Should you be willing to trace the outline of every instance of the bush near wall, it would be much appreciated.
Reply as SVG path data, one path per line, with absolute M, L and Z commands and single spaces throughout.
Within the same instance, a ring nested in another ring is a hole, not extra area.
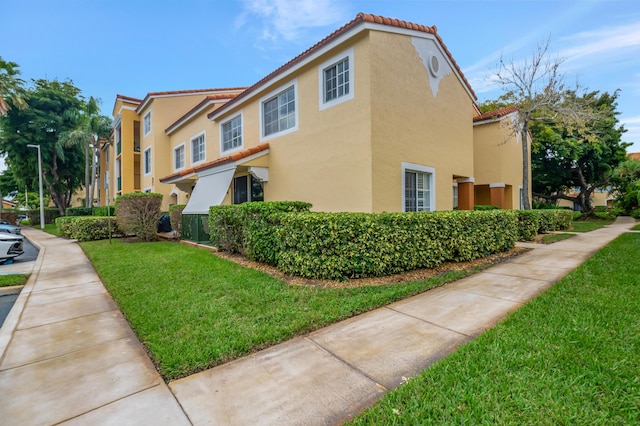
M 539 216 L 538 211 L 532 210 L 517 210 L 516 213 L 518 217 L 518 241 L 530 241 L 534 240 L 538 233 L 539 228 L 539 224 L 538 220 Z
M 156 193 L 134 193 L 121 194 L 116 200 L 116 218 L 119 229 L 126 234 L 131 235 L 136 235 L 141 241 L 152 241 L 157 240 L 157 225 L 160 214 L 160 208 L 162 200 L 162 194 Z
M 169 208 L 169 213 L 171 226 L 174 233 L 174 237 L 177 241 L 181 239 L 182 231 L 182 212 L 187 205 L 182 204 L 180 205 L 171 205 Z
M 0 219 L 5 220 L 6 220 L 12 224 L 17 224 L 17 216 L 20 214 L 24 214 L 24 212 L 22 211 L 11 209 L 2 209 L 2 211 Z
M 98 207 L 93 207 L 92 214 L 94 216 L 115 216 L 115 207 L 113 206 L 100 206 Z
M 353 213 L 309 213 L 283 214 L 279 216 L 280 227 L 278 233 L 282 245 L 277 257 L 277 266 L 285 273 L 311 278 L 342 280 L 353 278 L 388 275 L 418 268 L 431 268 L 448 261 L 467 261 L 512 248 L 518 235 L 518 220 L 515 212 L 502 210 L 488 211 L 459 211 L 424 213 L 389 213 L 375 214 Z
M 67 216 L 89 216 L 93 215 L 93 207 L 69 207 L 71 208 L 67 208 L 66 213 Z
M 293 212 L 308 212 L 311 207 L 309 203 L 293 201 L 283 201 L 281 202 L 252 202 L 235 205 L 211 206 L 209 214 L 209 224 L 210 236 L 212 244 L 221 250 L 226 251 L 245 254 L 248 258 L 268 263 L 275 264 L 276 254 L 279 250 L 279 243 L 276 231 L 279 225 L 278 213 Z

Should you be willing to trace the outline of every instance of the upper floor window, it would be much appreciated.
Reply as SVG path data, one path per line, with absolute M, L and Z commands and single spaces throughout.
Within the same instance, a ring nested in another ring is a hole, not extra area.
M 144 136 L 148 135 L 151 131 L 151 111 L 150 111 L 146 113 L 143 119 L 144 125 Z
M 320 109 L 324 109 L 353 98 L 353 49 L 349 49 L 348 51 L 341 54 L 320 65 L 318 69 Z
M 175 170 L 179 170 L 185 167 L 185 147 L 184 143 L 174 148 L 174 168 Z
M 144 174 L 146 175 L 150 174 L 152 170 L 151 161 L 151 147 L 149 147 L 144 150 Z
M 204 161 L 206 157 L 205 152 L 205 135 L 206 134 L 202 133 L 191 139 L 191 162 L 192 164 Z
M 222 124 L 222 152 L 223 152 L 242 147 L 242 115 L 239 115 L 234 118 Z
M 295 130 L 297 127 L 296 104 L 296 84 L 293 85 L 274 95 L 269 97 L 262 102 L 262 136 L 265 137 L 289 130 Z

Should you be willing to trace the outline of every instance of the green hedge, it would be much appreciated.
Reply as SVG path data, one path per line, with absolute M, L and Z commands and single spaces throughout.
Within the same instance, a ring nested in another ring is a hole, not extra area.
M 532 210 L 517 210 L 516 213 L 518 217 L 518 241 L 530 241 L 534 240 L 538 233 L 539 225 L 539 216 L 538 211 Z
M 89 216 L 93 215 L 93 207 L 71 207 L 66 209 L 66 215 L 69 216 Z
M 115 216 L 115 207 L 113 206 L 100 206 L 98 207 L 93 207 L 92 214 L 94 216 Z
M 279 225 L 278 213 L 291 212 L 308 212 L 311 207 L 309 203 L 293 201 L 284 201 L 280 202 L 252 202 L 235 205 L 211 206 L 208 217 L 209 223 L 210 237 L 212 244 L 221 250 L 245 254 L 249 258 L 268 263 L 275 264 L 277 254 L 279 250 L 279 241 L 275 231 Z
M 533 210 L 538 213 L 538 233 L 546 233 L 552 231 L 564 230 L 570 227 L 574 212 L 570 210 L 552 209 L 545 209 L 541 210 Z
M 55 207 L 44 207 L 44 216 L 45 224 L 54 224 L 56 219 L 61 216 L 59 210 Z M 26 211 L 26 215 L 33 226 L 40 225 L 40 209 L 33 209 Z
M 118 229 L 115 217 L 83 216 L 65 216 L 56 219 L 56 225 L 61 235 L 67 238 L 76 239 L 80 241 L 89 241 L 105 239 L 109 238 L 109 228 L 112 236 L 118 236 L 123 233 Z
M 487 211 L 459 211 L 424 213 L 389 213 L 375 214 L 353 213 L 310 213 L 284 214 L 279 216 L 280 227 L 277 232 L 282 245 L 277 257 L 277 266 L 285 273 L 311 278 L 340 280 L 363 277 L 388 275 L 424 267 L 431 268 L 448 261 L 467 261 L 512 248 L 518 235 L 518 220 L 515 212 L 502 210 Z
M 495 205 L 475 205 L 474 208 L 474 210 L 478 211 L 495 210 L 499 210 L 500 208 L 499 206 Z

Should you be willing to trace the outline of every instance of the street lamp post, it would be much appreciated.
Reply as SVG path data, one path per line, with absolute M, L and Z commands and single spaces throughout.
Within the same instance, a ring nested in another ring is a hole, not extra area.
M 45 226 L 44 214 L 43 197 L 42 174 L 42 167 L 41 154 L 40 145 L 31 144 L 27 144 L 27 147 L 37 148 L 38 154 L 38 160 L 39 182 L 40 208 L 40 224 L 41 230 L 44 230 Z

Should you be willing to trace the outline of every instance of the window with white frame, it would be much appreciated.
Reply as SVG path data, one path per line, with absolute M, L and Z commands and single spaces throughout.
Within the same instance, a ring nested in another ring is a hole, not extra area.
M 177 170 L 183 169 L 185 166 L 185 145 L 184 143 L 174 148 L 174 169 Z
M 144 125 L 144 136 L 148 135 L 151 131 L 151 111 L 150 111 L 146 113 L 143 119 Z
M 146 175 L 150 174 L 152 170 L 151 159 L 151 147 L 149 147 L 144 150 L 144 174 Z
M 222 151 L 223 152 L 235 149 L 242 147 L 242 117 L 243 116 L 239 115 L 222 124 Z
M 295 129 L 297 125 L 296 110 L 295 84 L 286 89 L 262 102 L 262 136 L 264 137 L 285 131 L 289 129 Z
M 459 199 L 458 192 L 458 185 L 457 183 L 453 183 L 452 191 L 453 193 L 453 208 L 457 208 L 458 206 Z
M 192 164 L 200 162 L 205 160 L 206 156 L 205 149 L 205 135 L 206 134 L 202 133 L 191 139 L 191 162 Z
M 320 110 L 353 98 L 353 48 L 331 59 L 320 65 L 318 69 Z
M 418 211 L 431 211 L 435 210 L 435 200 L 434 179 L 435 169 L 429 167 L 418 165 L 403 163 L 403 210 L 407 212 Z

